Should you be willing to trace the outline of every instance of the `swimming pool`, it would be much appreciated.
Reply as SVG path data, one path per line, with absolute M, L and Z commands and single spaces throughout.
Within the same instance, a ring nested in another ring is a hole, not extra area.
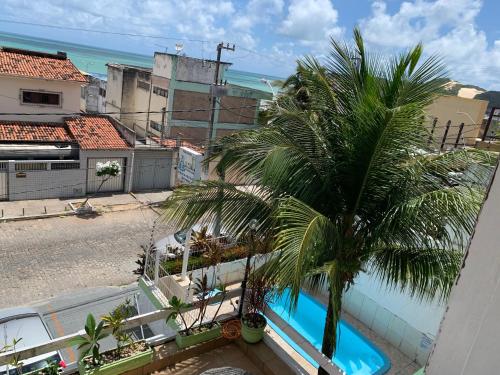
M 390 368 L 390 360 L 366 338 L 353 327 L 341 319 L 337 331 L 339 338 L 333 362 L 348 375 L 380 375 L 386 373 Z M 324 323 L 326 316 L 326 307 L 304 292 L 300 293 L 296 310 L 290 314 L 288 307 L 288 290 L 283 295 L 276 297 L 274 301 L 269 304 L 273 311 L 283 318 L 291 326 L 320 351 L 322 343 Z M 297 345 L 281 330 L 268 319 L 268 324 L 292 347 L 314 366 L 318 368 L 318 364 Z

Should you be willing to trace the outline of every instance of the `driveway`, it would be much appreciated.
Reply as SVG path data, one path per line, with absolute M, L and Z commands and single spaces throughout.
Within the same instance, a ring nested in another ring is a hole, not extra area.
M 149 208 L 144 207 L 136 210 L 107 213 L 93 218 L 81 218 L 73 216 L 24 221 L 0 223 L 0 273 L 2 277 L 2 284 L 0 290 L 0 308 L 22 305 L 30 305 L 38 301 L 85 288 L 109 286 L 117 286 L 129 284 L 138 278 L 132 271 L 138 267 L 135 263 L 141 250 L 140 245 L 149 243 L 153 223 L 159 215 Z M 155 238 L 163 236 L 169 232 L 163 222 L 156 225 Z

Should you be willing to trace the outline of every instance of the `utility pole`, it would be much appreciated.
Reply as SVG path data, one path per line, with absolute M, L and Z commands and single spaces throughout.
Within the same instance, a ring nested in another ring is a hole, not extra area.
M 164 135 L 166 126 L 166 107 L 163 107 L 162 110 L 161 131 L 160 140 L 160 145 L 162 145 L 164 139 Z
M 230 51 L 235 51 L 235 47 L 234 43 L 231 48 L 228 42 L 225 46 L 223 42 L 222 42 L 217 45 L 217 56 L 215 73 L 213 86 L 211 90 L 211 115 L 209 124 L 207 137 L 208 141 L 207 150 L 206 148 L 205 157 L 207 160 L 210 156 L 212 149 L 212 140 L 214 128 L 215 117 L 216 103 L 217 99 L 216 90 L 219 84 L 219 70 L 220 72 L 221 54 L 223 49 Z M 207 175 L 208 173 L 208 163 L 206 167 Z M 222 86 L 222 81 L 220 83 Z

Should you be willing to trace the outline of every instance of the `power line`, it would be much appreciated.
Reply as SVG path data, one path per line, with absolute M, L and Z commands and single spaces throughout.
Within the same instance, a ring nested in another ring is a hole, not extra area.
M 90 116 L 115 115 L 130 114 L 162 114 L 163 112 L 172 113 L 180 113 L 203 112 L 209 112 L 212 110 L 209 108 L 196 108 L 194 109 L 179 110 L 153 111 L 138 111 L 110 112 L 91 114 L 92 113 L 72 112 L 56 112 L 34 113 L 16 113 L 0 112 L 0 116 L 39 116 L 50 115 L 54 116 L 58 115 L 63 116 L 83 116 L 81 117 Z M 258 108 L 258 105 L 249 105 L 247 106 L 243 106 L 227 108 L 222 110 L 227 110 L 249 108 Z
M 0 19 L 0 22 L 7 23 L 35 26 L 57 29 L 77 31 L 91 32 L 101 34 L 106 34 L 123 36 L 140 37 L 150 38 L 154 39 L 171 40 L 182 40 L 201 43 L 208 42 L 207 40 L 197 39 L 193 39 L 182 37 L 168 37 L 156 35 L 152 35 L 136 33 L 132 33 L 118 32 L 89 29 L 77 27 L 61 26 L 30 22 L 13 20 L 4 19 Z

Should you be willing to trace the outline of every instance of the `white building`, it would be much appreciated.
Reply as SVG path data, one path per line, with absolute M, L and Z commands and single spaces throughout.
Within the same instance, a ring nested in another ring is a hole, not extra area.
M 84 76 L 67 57 L 65 53 L 61 52 L 54 54 L 24 50 L 2 47 L 0 51 L 0 112 L 7 113 L 23 113 L 38 114 L 49 113 L 53 115 L 28 116 L 18 115 L 0 116 L 0 120 L 25 120 L 46 122 L 61 121 L 65 114 L 74 114 L 85 110 L 80 101 L 81 87 L 87 84 L 87 80 Z
M 451 374 L 455 375 L 466 374 L 499 374 L 498 344 L 500 340 L 500 262 L 498 220 L 500 216 L 500 180 L 497 169 L 481 212 L 463 264 L 463 268 L 452 290 L 444 318 L 442 320 L 436 343 L 425 370 L 425 375 L 432 375 Z
M 272 94 L 252 88 L 228 84 L 212 90 L 215 73 L 216 62 L 172 54 L 155 52 L 153 69 L 119 64 L 108 64 L 108 72 L 106 106 L 107 112 L 124 112 L 116 118 L 142 136 L 148 135 L 158 137 L 163 133 L 164 137 L 179 137 L 195 144 L 206 144 L 208 133 L 212 102 L 212 94 L 217 96 L 214 117 L 213 139 L 228 135 L 236 131 L 250 129 L 257 126 L 257 116 L 262 99 L 272 99 Z M 224 75 L 230 64 L 221 62 L 219 73 L 219 82 L 224 80 Z M 162 114 L 164 107 L 166 112 Z

